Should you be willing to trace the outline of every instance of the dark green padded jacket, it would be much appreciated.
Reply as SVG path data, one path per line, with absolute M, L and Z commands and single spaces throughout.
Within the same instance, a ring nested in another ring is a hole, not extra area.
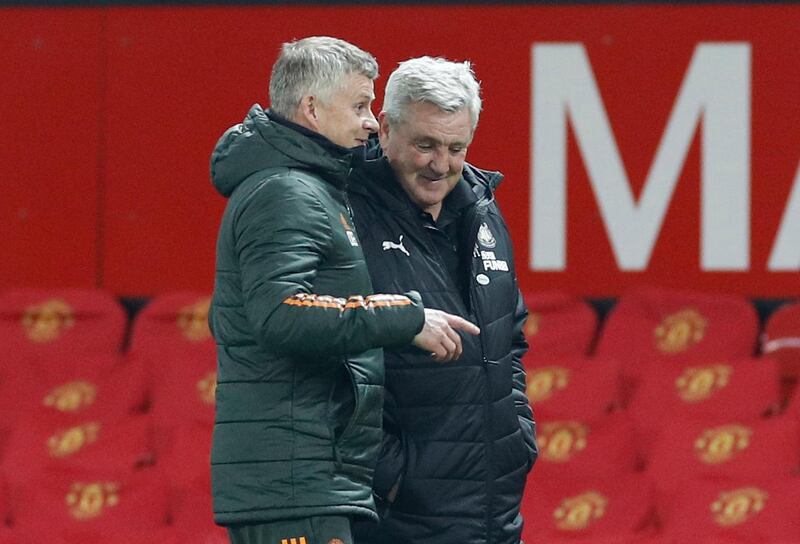
M 375 516 L 371 488 L 374 465 L 380 445 L 384 371 L 381 347 L 408 344 L 421 329 L 425 316 L 418 295 L 374 295 L 344 192 L 353 154 L 342 148 L 341 152 L 273 118 L 255 104 L 242 123 L 231 128 L 220 139 L 211 157 L 212 182 L 228 201 L 218 235 L 215 285 L 209 320 L 218 348 L 216 415 L 211 456 L 213 502 L 216 522 L 223 525 L 322 515 Z

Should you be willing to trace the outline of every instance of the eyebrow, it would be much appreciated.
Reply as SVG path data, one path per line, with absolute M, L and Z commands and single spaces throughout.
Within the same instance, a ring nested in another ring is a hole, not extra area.
M 414 143 L 430 143 L 438 145 L 445 145 L 443 141 L 430 136 L 420 136 L 413 139 Z M 447 147 L 451 147 L 460 146 L 466 147 L 468 145 L 467 142 L 459 141 L 454 141 L 447 145 Z

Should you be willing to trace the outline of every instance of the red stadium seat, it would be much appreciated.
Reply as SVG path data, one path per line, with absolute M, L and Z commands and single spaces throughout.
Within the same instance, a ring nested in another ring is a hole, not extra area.
M 5 528 L 0 528 L 0 544 L 30 544 L 34 543 L 61 544 L 69 544 L 61 537 L 45 530 L 39 532 L 33 531 L 25 531 L 17 529 Z
M 15 289 L 0 294 L 0 348 L 7 362 L 17 361 L 20 357 L 74 354 L 105 355 L 117 354 L 121 349 L 127 323 L 125 311 L 111 295 L 103 291 L 86 289 Z
M 21 530 L 44 531 L 56 535 L 66 535 L 77 532 L 96 533 L 107 535 L 135 532 L 154 531 L 167 526 L 169 513 L 168 493 L 162 477 L 151 468 L 131 473 L 94 470 L 78 471 L 55 470 L 49 471 L 40 479 L 15 488 L 12 492 L 12 515 L 14 527 Z
M 175 528 L 183 532 L 186 536 L 185 542 L 195 542 L 228 544 L 227 531 L 214 523 L 211 499 L 210 487 L 208 482 L 197 482 L 175 496 L 173 504 L 173 524 Z
M 743 422 L 739 420 L 719 419 L 713 422 L 698 420 L 673 420 L 667 424 L 653 452 L 647 471 L 659 490 L 672 491 L 686 485 L 688 480 L 704 478 L 754 479 L 761 480 L 776 477 L 790 478 L 800 467 L 800 436 L 798 432 L 798 422 L 785 417 Z
M 618 413 L 594 422 L 576 421 L 540 421 L 537 425 L 537 439 L 539 447 L 539 456 L 532 474 L 532 485 L 536 486 L 541 481 L 558 481 L 568 475 L 572 477 L 585 478 L 597 477 L 614 478 L 618 475 L 635 471 L 639 465 L 634 440 L 633 427 L 626 414 Z
M 563 538 L 554 538 L 547 541 L 547 544 L 674 544 L 671 540 L 668 542 L 660 538 L 649 536 L 644 536 L 637 534 L 631 535 L 618 535 L 602 537 L 578 538 L 567 537 Z
M 593 421 L 606 416 L 621 404 L 621 373 L 619 364 L 615 361 L 576 357 L 572 358 L 544 358 L 529 362 L 527 373 L 527 395 L 538 421 L 547 421 L 557 419 L 574 419 L 588 421 Z
M 36 359 L 31 362 L 23 361 L 5 385 L 0 396 L 0 412 L 6 419 L 6 427 L 13 427 L 15 421 L 24 415 L 31 416 L 48 414 L 62 419 L 65 424 L 82 421 L 88 418 L 109 418 L 125 416 L 142 410 L 146 399 L 146 382 L 143 368 L 117 355 L 95 356 L 80 356 L 66 354 L 44 359 Z
M 597 355 L 620 359 L 624 364 L 623 369 L 628 387 L 636 387 L 640 377 L 660 362 L 677 360 L 690 361 L 752 357 L 756 344 L 759 324 L 755 309 L 746 298 L 729 295 L 714 295 L 672 290 L 649 288 L 638 288 L 623 295 L 606 320 L 598 344 Z
M 800 303 L 792 303 L 781 307 L 771 314 L 766 323 L 762 339 L 762 352 L 776 360 L 780 366 L 782 378 L 792 385 L 800 376 Z
M 525 359 L 536 359 L 540 357 L 569 356 L 585 356 L 589 354 L 595 337 L 598 319 L 591 306 L 578 298 L 561 292 L 531 292 L 523 294 L 529 312 L 529 316 L 525 326 L 525 334 L 530 347 Z
M 135 416 L 113 419 L 84 419 L 65 425 L 62 417 L 45 417 L 27 417 L 19 422 L 11 438 L 4 467 L 12 481 L 22 483 L 41 478 L 42 474 L 54 469 L 68 469 L 114 471 L 132 471 L 138 467 L 153 463 L 153 452 L 150 422 L 148 416 Z
M 212 430 L 210 426 L 198 424 L 188 424 L 172 429 L 171 439 L 168 445 L 168 449 L 159 455 L 157 463 L 159 468 L 174 491 L 180 493 L 191 487 L 199 488 L 198 494 L 210 496 L 210 451 Z
M 641 385 L 631 402 L 628 410 L 635 422 L 640 446 L 647 456 L 666 421 L 696 418 L 715 420 L 722 418 L 751 421 L 774 409 L 780 396 L 777 364 L 768 358 L 731 360 L 712 358 L 705 362 L 665 362 L 651 368 L 642 379 Z
M 65 544 L 187 544 L 194 542 L 201 544 L 205 544 L 202 540 L 194 541 L 186 540 L 183 534 L 171 527 L 140 531 L 123 529 L 112 534 L 99 530 L 90 531 L 84 530 L 64 530 L 63 537 Z
M 151 412 L 156 432 L 157 451 L 162 452 L 169 448 L 172 430 L 180 426 L 199 424 L 205 426 L 209 433 L 213 425 L 215 412 L 216 372 L 216 356 L 210 352 L 197 353 L 164 359 L 159 378 L 154 378 L 151 390 Z
M 788 404 L 783 414 L 798 421 L 800 421 L 800 389 L 795 389 L 792 395 L 789 399 Z
M 605 477 L 590 478 L 567 475 L 557 481 L 541 482 L 529 486 L 523 499 L 522 512 L 524 519 L 523 540 L 530 543 L 544 542 L 549 543 L 577 539 L 588 543 L 627 541 L 635 537 L 649 536 L 654 499 L 651 487 L 648 481 L 640 475 L 632 473 L 611 478 Z
M 214 525 L 210 527 L 199 527 L 184 529 L 185 530 L 176 529 L 176 544 L 230 544 L 229 540 L 227 530 L 219 526 Z
M 197 352 L 197 351 L 215 353 L 216 346 L 208 325 L 208 317 L 210 298 L 208 294 L 197 292 L 177 292 L 158 296 L 149 302 L 136 316 L 133 323 L 130 351 L 135 354 L 159 360 L 173 356 Z
M 176 357 L 170 360 L 165 360 L 161 379 L 152 384 L 151 412 L 157 425 L 164 426 L 172 426 L 195 422 L 213 426 L 216 382 L 216 360 L 214 355 L 209 353 L 202 356 L 198 354 L 191 356 Z
M 0 479 L 0 529 L 5 528 L 9 520 L 9 503 L 8 490 L 4 479 Z
M 795 477 L 790 479 L 750 480 L 701 480 L 690 482 L 675 494 L 666 494 L 658 497 L 659 513 L 663 526 L 663 532 L 678 542 L 718 542 L 723 539 L 730 539 L 736 542 L 769 543 L 780 542 L 799 542 L 800 538 L 800 490 Z

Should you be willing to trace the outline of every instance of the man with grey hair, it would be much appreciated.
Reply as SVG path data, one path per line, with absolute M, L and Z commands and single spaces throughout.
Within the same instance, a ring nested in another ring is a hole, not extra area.
M 464 338 L 461 359 L 440 364 L 421 350 L 406 346 L 387 349 L 383 442 L 374 480 L 374 492 L 383 512 L 379 524 L 358 524 L 358 541 L 376 544 L 519 544 L 522 526 L 520 504 L 527 474 L 538 456 L 533 415 L 525 393 L 525 373 L 520 359 L 528 348 L 522 330 L 527 313 L 517 285 L 509 234 L 493 195 L 502 176 L 464 163 L 481 111 L 480 89 L 469 62 L 456 63 L 439 58 L 422 57 L 402 62 L 388 79 L 378 135 L 383 155 L 359 167 L 350 188 L 355 220 L 374 287 L 381 292 L 402 293 L 412 286 L 420 292 L 425 307 L 435 307 L 479 324 L 480 336 Z
M 377 66 L 373 56 L 344 41 L 326 37 L 313 37 L 285 44 L 273 68 L 270 84 L 271 111 L 254 105 L 243 122 L 225 132 L 211 156 L 212 183 L 228 201 L 218 235 L 215 285 L 209 320 L 218 348 L 216 414 L 211 457 L 213 503 L 216 522 L 227 527 L 232 544 L 281 544 L 352 543 L 350 524 L 355 517 L 377 518 L 371 490 L 373 468 L 380 447 L 383 371 L 382 348 L 412 344 L 444 362 L 460 356 L 462 340 L 455 329 L 477 334 L 476 326 L 459 317 L 423 307 L 417 293 L 374 295 L 344 190 L 347 177 L 377 123 L 370 109 Z

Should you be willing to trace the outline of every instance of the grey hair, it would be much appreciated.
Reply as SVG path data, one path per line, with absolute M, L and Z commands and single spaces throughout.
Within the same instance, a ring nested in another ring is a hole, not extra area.
M 341 83 L 343 78 L 352 73 L 363 75 L 373 81 L 378 75 L 378 64 L 373 56 L 352 44 L 336 38 L 321 36 L 313 36 L 283 44 L 280 54 L 272 69 L 269 87 L 271 109 L 276 113 L 287 118 L 292 118 L 304 95 L 313 94 L 323 100 L 329 98 Z
M 407 105 L 416 102 L 428 102 L 447 112 L 456 112 L 466 107 L 471 117 L 473 132 L 477 126 L 482 105 L 480 94 L 480 84 L 476 78 L 469 61 L 455 62 L 443 58 L 425 56 L 402 61 L 398 67 L 390 76 L 386 85 L 383 109 L 390 123 L 402 123 L 406 116 Z

